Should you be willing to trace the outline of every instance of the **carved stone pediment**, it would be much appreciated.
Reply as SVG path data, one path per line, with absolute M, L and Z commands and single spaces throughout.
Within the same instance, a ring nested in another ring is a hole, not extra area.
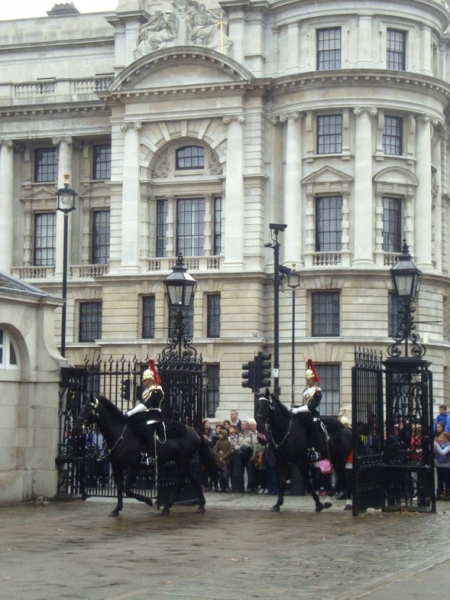
M 250 81 L 255 78 L 247 69 L 232 59 L 216 52 L 205 48 L 195 50 L 191 47 L 173 49 L 166 49 L 144 56 L 124 69 L 109 88 L 110 93 L 124 91 L 174 87 L 178 88 L 204 84 L 225 84 Z

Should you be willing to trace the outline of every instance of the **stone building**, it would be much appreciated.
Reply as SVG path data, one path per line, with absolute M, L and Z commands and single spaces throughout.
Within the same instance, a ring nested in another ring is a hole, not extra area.
M 54 309 L 61 306 L 62 301 L 28 284 L 0 271 L 0 490 L 0 502 L 20 501 L 42 496 L 55 496 L 57 477 L 55 466 L 58 438 L 58 386 L 60 379 L 60 367 L 66 364 L 60 357 L 54 339 Z
M 250 415 L 252 395 L 241 387 L 241 365 L 260 350 L 273 350 L 273 251 L 263 246 L 272 240 L 268 223 L 288 224 L 279 237 L 282 264 L 301 271 L 301 285 L 296 291 L 295 347 L 297 395 L 302 388 L 305 359 L 313 358 L 323 379 L 325 412 L 335 414 L 350 402 L 354 347 L 370 347 L 385 353 L 395 326 L 396 308 L 389 272 L 405 238 L 424 275 L 416 315 L 434 375 L 435 402 L 447 399 L 450 391 L 448 368 L 449 339 L 448 150 L 446 115 L 450 96 L 447 28 L 450 14 L 448 0 L 374 1 L 369 5 L 348 0 L 229 1 L 200 3 L 187 0 L 120 0 L 115 12 L 80 14 L 72 3 L 55 5 L 46 18 L 0 22 L 0 268 L 57 295 L 61 294 L 63 215 L 56 212 L 55 184 L 62 188 L 65 173 L 78 193 L 77 209 L 70 216 L 67 358 L 76 365 L 88 358 L 157 356 L 166 342 L 169 316 L 162 282 L 180 252 L 199 285 L 191 318 L 195 344 L 209 368 L 208 415 L 223 418 L 233 406 Z M 284 399 L 289 400 L 291 386 L 292 295 L 288 287 L 280 296 L 280 381 Z M 60 320 L 57 312 L 55 336 L 60 339 Z

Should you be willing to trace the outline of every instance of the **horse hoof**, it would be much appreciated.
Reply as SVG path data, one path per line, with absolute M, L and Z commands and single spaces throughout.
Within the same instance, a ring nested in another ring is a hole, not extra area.
M 316 507 L 315 511 L 318 513 L 322 511 L 324 509 L 324 505 L 321 503 L 319 503 Z
M 163 516 L 167 516 L 170 515 L 170 509 L 168 508 L 163 508 L 161 512 L 162 517 Z
M 200 506 L 197 510 L 196 512 L 200 514 L 204 514 L 205 512 L 205 508 L 202 506 Z
M 324 505 L 324 509 L 328 509 L 332 507 L 332 503 L 330 502 L 325 502 Z
M 119 511 L 118 510 L 114 510 L 107 516 L 112 517 L 118 517 L 119 513 Z
M 276 505 L 274 505 L 270 510 L 270 512 L 272 512 L 276 513 L 280 512 L 280 507 Z
M 352 510 L 352 505 L 350 504 L 346 504 L 346 506 L 344 508 L 345 512 L 346 511 Z

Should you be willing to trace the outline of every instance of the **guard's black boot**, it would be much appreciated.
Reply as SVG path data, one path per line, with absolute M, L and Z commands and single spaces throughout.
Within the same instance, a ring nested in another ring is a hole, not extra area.
M 320 419 L 314 418 L 311 427 L 311 434 L 313 441 L 314 447 L 319 454 L 325 459 L 328 455 L 328 435 L 325 427 Z

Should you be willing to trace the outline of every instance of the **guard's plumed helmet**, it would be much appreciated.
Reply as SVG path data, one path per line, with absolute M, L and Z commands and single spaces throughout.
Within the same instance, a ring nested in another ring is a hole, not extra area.
M 149 379 L 154 381 L 154 376 L 153 372 L 149 369 L 148 369 L 144 371 L 143 376 L 143 381 L 148 380 L 150 380 Z
M 305 375 L 306 380 L 313 378 L 315 379 L 315 375 L 313 371 L 311 369 L 307 369 Z

